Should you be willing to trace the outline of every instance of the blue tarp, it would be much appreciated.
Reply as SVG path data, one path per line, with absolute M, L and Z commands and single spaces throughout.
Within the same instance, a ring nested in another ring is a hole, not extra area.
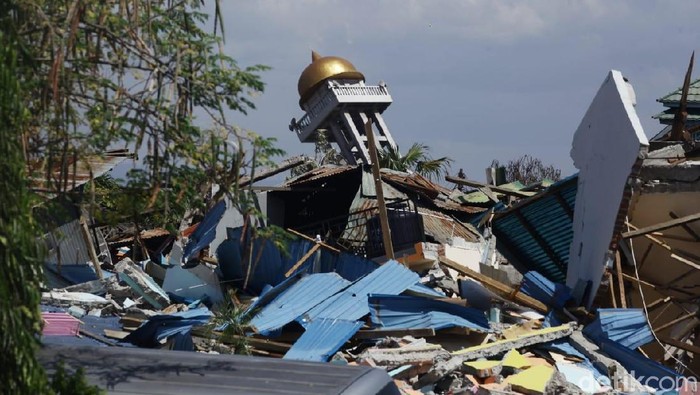
M 610 309 L 598 309 L 596 313 L 596 319 L 584 328 L 583 334 L 596 343 L 600 343 L 604 339 L 610 340 L 631 349 L 635 349 L 654 340 L 653 335 L 649 327 L 643 309 L 626 308 Z
M 193 326 L 206 324 L 210 319 L 212 315 L 210 311 L 206 308 L 199 308 L 167 315 L 157 315 L 152 317 L 141 325 L 138 329 L 128 335 L 124 340 L 140 347 L 151 348 L 158 346 L 163 339 L 175 336 L 175 346 L 177 350 L 193 351 L 191 339 L 187 341 Z
M 561 308 L 572 298 L 570 289 L 564 285 L 552 281 L 535 271 L 529 271 L 524 276 L 521 284 L 520 291 L 546 304 L 551 307 Z
M 189 240 L 184 250 L 184 256 L 185 260 L 189 259 L 204 248 L 206 248 L 214 240 L 216 233 L 216 228 L 222 217 L 226 209 L 225 201 L 221 200 L 209 210 L 194 232 L 190 235 Z
M 294 344 L 285 355 L 283 359 L 289 359 L 311 361 L 325 362 L 349 339 L 356 333 L 363 324 L 361 321 L 355 321 L 324 319 L 319 319 L 308 325 L 305 332 Z
M 432 328 L 436 330 L 453 327 L 462 327 L 480 331 L 489 331 L 489 324 L 484 312 L 470 307 L 466 307 L 451 303 L 425 298 L 409 296 L 383 295 L 374 294 L 369 296 L 369 303 L 371 318 L 373 325 L 384 328 L 396 329 L 401 328 Z

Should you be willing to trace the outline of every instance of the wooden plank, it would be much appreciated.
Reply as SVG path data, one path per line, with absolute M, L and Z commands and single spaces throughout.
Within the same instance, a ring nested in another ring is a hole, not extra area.
M 81 233 L 85 243 L 92 263 L 98 278 L 103 279 L 104 277 L 101 269 L 99 260 L 96 254 L 92 238 L 89 233 L 89 231 L 85 217 L 81 215 L 79 219 L 80 229 L 81 227 Z
M 617 304 L 614 287 L 613 276 L 611 272 L 608 272 L 607 275 L 608 279 L 609 287 L 611 302 L 613 308 L 618 308 Z
M 654 232 L 663 230 L 689 223 L 700 220 L 700 213 L 694 214 L 678 218 L 663 222 L 653 225 L 622 233 L 622 238 L 631 238 L 640 236 L 647 235 Z
M 388 337 L 401 337 L 409 335 L 416 337 L 430 337 L 435 336 L 435 330 L 431 328 L 422 328 L 418 329 L 407 328 L 403 329 L 381 329 L 359 330 L 352 338 L 359 339 L 374 339 Z
M 668 345 L 676 347 L 692 353 L 696 355 L 700 355 L 700 347 L 681 341 L 672 338 L 666 337 L 660 337 L 659 340 L 664 343 Z
M 315 239 L 295 230 L 290 228 L 285 229 L 291 233 L 299 237 L 303 238 L 307 240 L 312 241 L 325 248 L 336 253 L 340 253 L 342 251 L 325 243 L 321 241 L 321 242 L 315 240 Z
M 384 197 L 379 165 L 378 154 L 376 148 L 375 137 L 371 122 L 368 121 L 365 125 L 365 133 L 368 140 L 369 154 L 371 159 L 373 178 L 374 178 L 381 226 L 384 246 L 385 250 L 385 254 L 388 259 L 394 259 L 394 254 L 390 228 L 389 226 L 387 212 Z
M 104 335 L 109 338 L 120 340 L 124 339 L 125 337 L 129 335 L 129 332 L 108 329 L 104 329 Z
M 285 273 L 285 277 L 289 277 L 311 256 L 320 248 L 320 244 L 314 244 L 306 254 L 300 259 Z
M 617 273 L 618 285 L 620 296 L 620 304 L 622 308 L 627 308 L 626 295 L 623 276 L 622 277 L 622 272 L 621 259 L 619 250 L 615 252 L 615 261 Z
M 289 344 L 263 339 L 238 335 L 224 335 L 223 333 L 215 331 L 202 327 L 196 327 L 192 329 L 192 334 L 195 336 L 218 340 L 225 344 L 234 344 L 243 341 L 257 349 L 273 352 L 282 353 L 286 353 L 292 346 Z
M 549 310 L 545 304 L 529 296 L 519 292 L 515 292 L 514 288 L 480 273 L 472 270 L 444 256 L 439 256 L 440 262 L 462 274 L 480 282 L 483 285 L 497 294 L 502 297 L 545 313 Z
M 690 226 L 686 223 L 681 225 L 681 226 L 696 242 L 700 242 L 700 235 L 691 228 L 690 227 Z M 670 210 L 669 215 L 672 219 L 678 219 L 680 218 L 675 212 L 671 211 Z
M 668 322 L 656 328 L 654 328 L 654 332 L 659 332 L 672 326 L 678 323 L 694 317 L 698 315 L 697 314 L 693 312 L 694 313 L 688 313 Z

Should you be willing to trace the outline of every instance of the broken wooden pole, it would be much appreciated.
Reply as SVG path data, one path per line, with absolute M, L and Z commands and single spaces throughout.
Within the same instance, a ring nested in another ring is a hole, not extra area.
M 375 138 L 371 122 L 369 121 L 365 123 L 365 133 L 367 138 L 370 157 L 372 162 L 372 171 L 375 184 L 376 193 L 378 204 L 380 221 L 382 232 L 383 242 L 385 250 L 385 254 L 388 259 L 394 259 L 394 255 L 391 234 L 383 192 L 377 149 Z
M 89 230 L 85 218 L 82 214 L 79 220 L 81 232 L 83 238 L 85 243 L 92 263 L 96 274 L 99 279 L 104 279 L 99 260 L 95 252 L 93 241 L 89 233 Z
M 653 225 L 645 227 L 622 233 L 622 238 L 631 238 L 646 235 L 654 232 L 659 231 L 678 226 L 692 222 L 700 220 L 700 213 L 694 214 L 678 218 L 663 222 Z
M 504 298 L 522 304 L 538 311 L 546 313 L 549 309 L 545 304 L 521 292 L 517 292 L 514 288 L 482 274 L 472 270 L 444 256 L 439 256 L 439 261 L 443 264 L 455 270 L 461 274 L 471 278 L 479 282 L 487 288 Z
M 615 252 L 615 261 L 617 273 L 618 284 L 620 296 L 620 304 L 622 308 L 627 308 L 626 295 L 623 276 L 622 275 L 621 258 L 619 250 Z
M 658 327 L 653 329 L 655 333 L 656 332 L 659 332 L 685 320 L 695 317 L 698 314 L 693 312 L 694 313 L 689 313 L 668 322 Z
M 320 247 L 320 244 L 314 244 L 306 254 L 300 259 L 285 273 L 285 277 L 288 277 L 292 275 L 303 263 L 307 261 L 309 257 L 315 253 Z

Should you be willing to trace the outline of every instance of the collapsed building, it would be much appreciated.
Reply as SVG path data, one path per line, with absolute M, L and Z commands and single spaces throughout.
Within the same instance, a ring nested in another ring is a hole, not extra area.
M 59 286 L 55 283 L 44 294 L 45 325 L 43 343 L 51 345 L 91 341 L 94 346 L 160 348 L 222 354 L 244 352 L 283 359 L 369 366 L 385 370 L 393 383 L 384 393 L 669 393 L 696 393 L 698 309 L 696 283 L 700 263 L 698 215 L 691 204 L 700 190 L 700 162 L 687 110 L 698 103 L 700 92 L 688 75 L 682 89 L 661 99 L 665 105 L 677 97 L 675 117 L 667 131 L 648 141 L 637 116 L 635 91 L 618 70 L 608 73 L 573 137 L 571 156 L 580 172 L 556 182 L 545 180 L 532 185 L 504 183 L 493 168 L 488 183 L 448 176 L 445 181 L 474 188 L 465 192 L 444 187 L 416 173 L 378 168 L 376 150 L 397 147 L 382 116 L 392 101 L 387 84 L 366 85 L 364 75 L 345 59 L 312 53 L 312 62 L 301 74 L 298 86 L 303 116 L 289 125 L 302 142 L 314 143 L 320 129 L 338 147 L 346 165 L 322 165 L 273 186 L 260 186 L 260 180 L 306 163 L 301 157 L 290 159 L 243 182 L 250 187 L 262 218 L 243 216 L 228 196 L 214 202 L 199 221 L 188 223 L 174 236 L 155 229 L 128 235 L 118 229 L 97 240 L 110 246 L 110 264 L 78 255 L 73 263 L 93 276 Z M 142 243 L 142 260 L 125 258 L 124 249 Z M 61 352 L 48 349 L 43 358 L 56 361 Z M 88 378 L 101 384 L 104 377 L 88 370 Z M 129 386 L 129 377 L 117 384 Z

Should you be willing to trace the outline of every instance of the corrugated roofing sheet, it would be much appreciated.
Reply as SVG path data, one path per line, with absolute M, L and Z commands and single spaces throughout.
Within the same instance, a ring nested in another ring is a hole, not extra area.
M 358 169 L 358 166 L 344 165 L 345 166 L 325 165 L 320 167 L 313 169 L 308 172 L 287 181 L 282 185 L 287 186 L 298 186 L 321 179 L 331 177 Z
M 279 294 L 275 299 L 260 310 L 250 322 L 251 327 L 258 333 L 266 335 L 275 330 L 279 329 L 298 318 L 307 311 L 351 284 L 336 273 L 321 273 L 304 276 L 296 283 Z M 281 288 L 286 284 L 280 284 Z
M 559 308 L 563 307 L 572 296 L 569 288 L 562 284 L 556 283 L 551 281 L 535 271 L 529 271 L 523 276 L 523 280 L 521 284 L 520 291 L 550 306 Z
M 636 350 L 632 350 L 614 341 L 608 340 L 604 340 L 599 344 L 601 351 L 617 361 L 639 380 L 644 380 L 646 385 L 656 389 L 661 389 L 659 384 L 668 383 L 677 383 L 680 375 L 674 371 L 646 357 Z M 664 388 L 666 391 L 670 388 Z
M 307 326 L 306 330 L 288 351 L 285 355 L 284 359 L 325 362 L 348 340 L 362 327 L 363 323 L 360 321 L 354 321 L 323 319 L 318 319 Z
M 194 232 L 189 236 L 189 241 L 184 250 L 184 256 L 187 260 L 201 250 L 209 246 L 216 236 L 216 228 L 223 215 L 227 208 L 224 200 L 221 200 L 209 210 Z
M 462 327 L 485 332 L 489 331 L 489 324 L 484 312 L 473 308 L 427 298 L 408 296 L 384 295 L 375 294 L 369 296 L 368 301 L 370 309 L 370 316 L 373 324 L 378 327 L 394 329 L 403 328 L 410 328 L 415 329 L 424 328 L 441 329 L 453 327 Z
M 358 320 L 369 313 L 368 301 L 368 295 L 373 293 L 390 294 L 399 294 L 420 280 L 418 275 L 392 259 L 372 272 L 358 280 L 341 292 L 329 298 L 309 311 L 299 320 L 302 325 L 307 326 L 311 322 L 317 319 L 341 319 L 351 321 Z
M 453 193 L 452 197 L 457 200 L 465 204 L 485 204 L 491 202 L 488 196 L 479 190 L 466 193 Z M 499 185 L 500 188 L 502 188 L 514 191 L 518 191 L 526 187 L 519 181 L 515 181 L 510 183 Z M 502 194 L 495 192 L 493 193 L 497 196 L 501 196 Z
M 662 103 L 667 106 L 672 105 L 677 105 L 679 104 L 682 92 L 682 86 L 677 89 L 656 100 Z M 696 79 L 690 83 L 688 95 L 687 100 L 689 104 L 696 103 L 700 103 L 700 79 Z
M 86 183 L 90 180 L 90 177 L 96 178 L 105 174 L 128 158 L 133 155 L 124 149 L 105 151 L 102 155 L 94 155 L 78 158 L 77 163 L 73 163 L 73 158 L 69 158 L 67 166 L 68 172 L 66 190 L 67 192 Z M 42 190 L 46 188 L 46 178 L 45 174 L 36 174 L 32 179 L 32 187 Z M 55 179 L 61 178 L 61 173 L 58 168 L 51 177 Z M 42 165 L 38 162 L 34 169 Z
M 576 174 L 554 184 L 546 190 L 528 199 L 521 201 L 514 206 L 502 212 L 497 213 L 493 221 L 493 232 L 497 236 L 499 247 L 505 247 L 507 257 L 516 260 L 527 269 L 536 271 L 555 282 L 565 283 L 570 245 L 573 238 L 572 221 L 577 189 L 578 174 Z
M 605 339 L 611 340 L 631 349 L 635 349 L 654 340 L 651 330 L 648 325 L 646 317 L 642 309 L 625 308 L 610 308 L 596 310 L 596 319 L 584 328 L 583 333 L 588 337 L 595 342 L 599 342 Z
M 436 211 L 421 207 L 416 208 L 422 218 L 425 234 L 430 236 L 440 243 L 448 243 L 454 237 L 460 237 L 468 241 L 477 241 L 476 233 L 469 230 L 470 225 L 464 224 L 456 219 Z

